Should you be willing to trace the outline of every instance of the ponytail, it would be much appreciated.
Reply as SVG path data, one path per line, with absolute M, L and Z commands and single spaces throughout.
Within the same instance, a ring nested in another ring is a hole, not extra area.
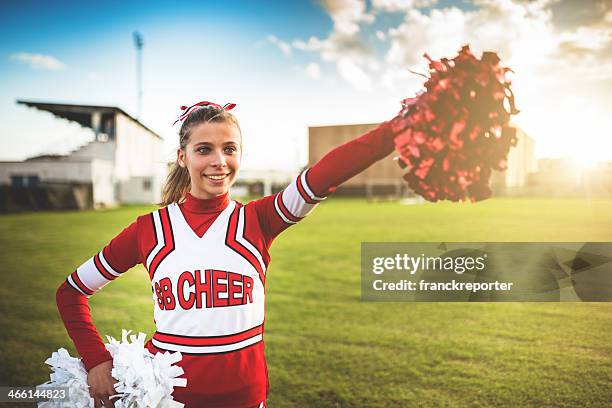
M 175 161 L 172 165 L 162 190 L 162 200 L 158 205 L 161 207 L 165 207 L 172 203 L 180 203 L 185 199 L 187 192 L 189 192 L 191 183 L 190 176 L 186 167 L 182 167 Z

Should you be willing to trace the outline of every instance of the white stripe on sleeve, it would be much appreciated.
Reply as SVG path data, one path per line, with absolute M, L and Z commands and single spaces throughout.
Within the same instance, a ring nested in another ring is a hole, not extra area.
M 82 283 L 86 285 L 90 289 L 94 292 L 97 291 L 111 281 L 107 279 L 96 269 L 93 256 L 77 268 L 77 273 Z

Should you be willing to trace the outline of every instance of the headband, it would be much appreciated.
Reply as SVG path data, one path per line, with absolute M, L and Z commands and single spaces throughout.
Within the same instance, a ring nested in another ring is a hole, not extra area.
M 233 103 L 228 103 L 222 106 L 218 104 L 211 102 L 206 101 L 202 101 L 188 107 L 184 105 L 179 108 L 183 111 L 175 121 L 173 124 L 173 126 L 178 122 L 184 121 L 190 114 L 199 109 L 205 107 L 211 106 L 228 111 L 237 106 Z

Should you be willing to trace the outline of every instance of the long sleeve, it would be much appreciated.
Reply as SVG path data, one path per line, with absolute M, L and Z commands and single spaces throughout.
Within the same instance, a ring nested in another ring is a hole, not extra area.
M 139 256 L 137 236 L 137 222 L 134 222 L 113 239 L 103 250 L 89 259 L 76 269 L 58 288 L 56 294 L 57 307 L 68 334 L 73 341 L 87 371 L 101 363 L 112 358 L 106 348 L 92 320 L 88 301 L 89 297 L 127 270 L 139 263 Z
M 394 149 L 394 134 L 391 127 L 391 122 L 384 122 L 375 128 L 331 150 L 310 168 L 301 173 L 290 185 L 280 192 L 249 203 L 256 212 L 260 220 L 264 240 L 268 247 L 275 237 L 288 227 L 298 222 L 313 210 L 316 205 L 334 191 L 340 185 L 390 154 Z
M 65 280 L 56 291 L 56 301 L 59 312 L 69 336 L 72 340 L 80 356 L 87 371 L 99 364 L 112 358 L 110 354 L 106 349 L 100 336 L 93 323 L 88 302 L 87 297 L 73 289 Z
M 376 162 L 386 157 L 394 151 L 394 135 L 391 129 L 390 122 L 384 122 L 377 127 L 356 138 L 349 141 L 331 150 L 312 166 L 308 173 L 308 182 L 315 196 L 325 197 L 334 191 L 340 185 L 366 169 Z

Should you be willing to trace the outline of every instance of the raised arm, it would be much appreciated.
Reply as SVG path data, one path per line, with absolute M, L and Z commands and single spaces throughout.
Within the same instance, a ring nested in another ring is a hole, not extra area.
M 340 185 L 366 169 L 376 162 L 388 156 L 394 150 L 393 133 L 389 122 L 383 122 L 382 124 L 360 136 L 345 143 L 331 150 L 316 163 L 312 167 L 308 172 L 308 181 L 314 194 L 320 197 L 325 197 L 331 193 Z
M 381 124 L 375 128 L 331 150 L 310 168 L 301 173 L 289 186 L 277 194 L 265 197 L 249 204 L 260 220 L 265 245 L 269 246 L 274 238 L 285 229 L 304 218 L 318 203 L 332 193 L 340 185 L 390 154 L 394 149 L 394 135 L 390 121 Z

